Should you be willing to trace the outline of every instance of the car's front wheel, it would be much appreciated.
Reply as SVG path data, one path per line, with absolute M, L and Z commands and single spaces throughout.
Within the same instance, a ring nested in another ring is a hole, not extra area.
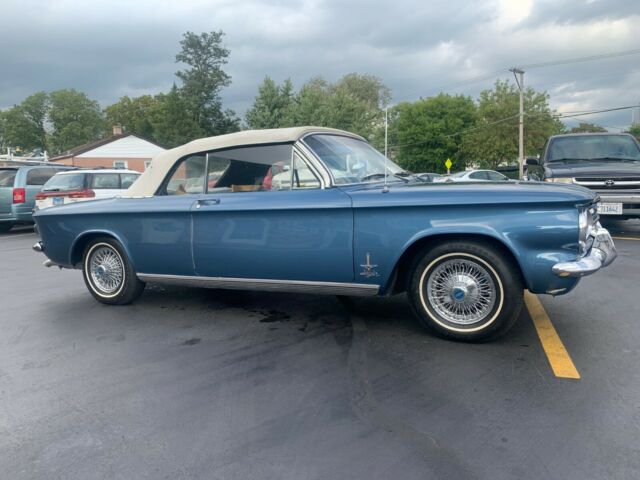
M 90 242 L 86 247 L 83 258 L 83 276 L 88 289 L 95 298 L 102 303 L 116 305 L 122 305 L 130 303 L 140 296 L 146 285 L 138 279 L 132 266 L 123 249 L 116 240 L 109 238 L 99 238 Z
M 474 241 L 457 241 L 438 245 L 425 251 L 415 261 L 409 282 L 408 295 L 415 313 L 422 324 L 434 333 L 450 339 L 474 342 L 491 340 L 505 333 L 513 324 L 519 315 L 523 302 L 523 285 L 519 269 L 500 249 Z

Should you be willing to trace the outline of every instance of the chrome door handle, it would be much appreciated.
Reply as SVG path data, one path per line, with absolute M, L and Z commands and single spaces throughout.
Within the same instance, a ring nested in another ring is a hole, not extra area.
M 219 199 L 198 199 L 196 203 L 196 208 L 200 208 L 203 206 L 208 206 L 221 204 Z

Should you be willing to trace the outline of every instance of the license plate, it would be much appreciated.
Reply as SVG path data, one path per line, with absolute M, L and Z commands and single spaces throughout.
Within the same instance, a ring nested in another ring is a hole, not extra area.
M 598 203 L 597 208 L 598 214 L 605 215 L 622 215 L 623 212 L 622 203 L 606 203 L 600 202 L 602 203 Z
M 64 201 L 63 197 L 53 197 L 53 202 L 52 200 L 53 206 L 63 205 Z

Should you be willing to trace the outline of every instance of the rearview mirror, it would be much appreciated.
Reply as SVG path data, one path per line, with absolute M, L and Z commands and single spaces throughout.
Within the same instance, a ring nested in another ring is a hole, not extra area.
M 536 157 L 527 157 L 525 160 L 525 164 L 528 166 L 540 165 L 539 159 Z

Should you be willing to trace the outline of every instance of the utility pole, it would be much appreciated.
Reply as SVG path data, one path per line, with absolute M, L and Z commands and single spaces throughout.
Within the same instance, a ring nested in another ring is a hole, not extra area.
M 522 69 L 515 67 L 509 70 L 514 74 L 514 76 L 519 89 L 519 178 L 522 179 L 524 175 L 524 72 Z

